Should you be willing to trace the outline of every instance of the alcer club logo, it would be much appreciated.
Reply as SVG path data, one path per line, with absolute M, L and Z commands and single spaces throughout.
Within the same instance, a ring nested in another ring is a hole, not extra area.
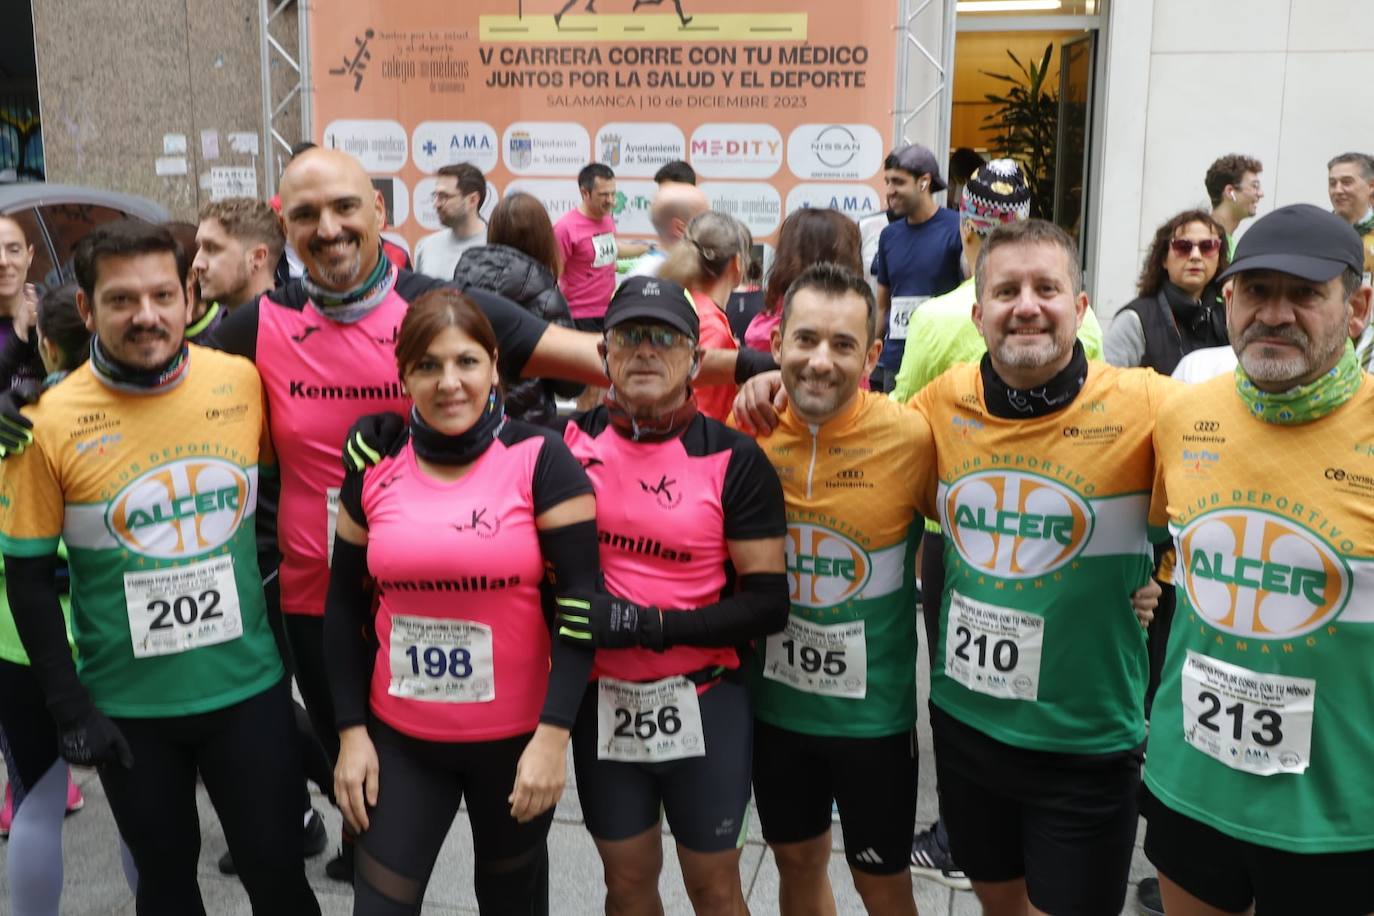
M 1211 626 L 1236 636 L 1263 639 L 1280 639 L 1300 636 L 1320 627 L 1342 612 L 1351 592 L 1351 573 L 1342 558 L 1325 543 L 1301 526 L 1286 519 L 1255 510 L 1223 509 L 1196 518 L 1179 535 L 1179 567 L 1184 573 L 1184 584 L 1192 606 Z
M 945 496 L 944 511 L 960 556 L 968 564 L 988 574 L 1006 578 L 1027 578 L 1043 575 L 1066 565 L 1083 550 L 1093 530 L 1094 518 L 1090 505 L 1074 492 L 1046 478 L 1021 473 L 995 471 L 969 475 L 951 486 Z
M 867 552 L 851 539 L 823 527 L 805 524 L 789 524 L 786 541 L 786 564 L 791 587 L 791 602 L 806 607 L 828 607 L 861 595 L 872 574 L 872 562 Z
M 249 504 L 251 486 L 249 478 L 241 468 L 222 460 L 203 458 L 174 461 L 151 469 L 128 484 L 112 501 L 106 513 L 106 524 L 111 533 L 122 546 L 138 554 L 150 557 L 172 559 L 195 556 L 220 547 L 237 531 Z

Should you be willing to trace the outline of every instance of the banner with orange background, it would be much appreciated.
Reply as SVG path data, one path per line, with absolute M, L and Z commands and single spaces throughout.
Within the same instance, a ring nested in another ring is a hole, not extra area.
M 357 155 L 386 197 L 391 230 L 412 245 L 440 227 L 431 200 L 436 169 L 464 160 L 482 168 L 490 186 L 484 216 L 502 195 L 522 189 L 543 201 L 555 221 L 580 201 L 574 176 L 590 161 L 605 162 L 617 174 L 616 226 L 627 237 L 655 235 L 648 216 L 655 170 L 671 159 L 690 161 L 712 206 L 744 221 L 759 240 L 771 240 L 785 214 L 804 206 L 834 207 L 854 217 L 882 209 L 881 165 L 891 143 L 897 49 L 895 0 L 333 0 L 308 7 L 315 141 Z

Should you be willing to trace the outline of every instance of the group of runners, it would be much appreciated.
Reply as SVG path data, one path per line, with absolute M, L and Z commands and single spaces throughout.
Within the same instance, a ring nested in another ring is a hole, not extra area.
M 381 256 L 382 203 L 359 165 L 342 152 L 314 149 L 293 160 L 281 181 L 283 239 L 234 242 L 293 247 L 307 275 L 270 291 L 250 258 L 209 304 L 187 302 L 189 255 L 164 228 L 128 220 L 98 227 L 77 246 L 75 309 L 92 334 L 88 360 L 0 424 L 0 532 L 11 610 L 29 665 L 0 662 L 6 685 L 26 680 L 25 705 L 0 699 L 6 736 L 22 732 L 35 781 L 61 759 L 98 769 L 124 845 L 139 914 L 201 914 L 195 784 L 203 781 L 255 914 L 320 912 L 301 863 L 312 812 L 301 788 L 309 774 L 342 810 L 356 914 L 418 913 L 444 838 L 463 802 L 473 829 L 473 885 L 483 913 L 549 912 L 547 835 L 571 754 L 585 820 L 604 867 L 608 914 L 661 913 L 662 817 L 672 831 L 687 893 L 697 913 L 747 913 L 738 869 L 751 795 L 779 874 L 784 914 L 835 912 L 827 870 L 835 805 L 854 885 L 870 913 L 916 913 L 908 858 L 917 805 L 917 546 L 931 518 L 922 586 L 931 664 L 930 709 L 941 810 L 953 852 L 988 914 L 1120 912 L 1141 809 L 1169 913 L 1374 912 L 1374 776 L 1368 775 L 1374 672 L 1361 648 L 1374 634 L 1365 583 L 1374 551 L 1374 387 L 1348 345 L 1370 319 L 1359 237 L 1335 215 L 1299 204 L 1263 216 L 1240 241 L 1226 276 L 1228 321 L 1240 368 L 1195 388 L 1089 359 L 1077 338 L 1088 307 L 1073 241 L 1054 225 L 1020 215 L 974 220 L 972 321 L 987 352 L 934 377 L 904 403 L 861 387 L 880 360 L 884 316 L 868 282 L 849 267 L 816 263 L 790 283 L 771 342 L 772 370 L 746 380 L 730 427 L 699 411 L 696 388 L 743 380 L 760 365 L 702 345 L 701 302 L 668 278 L 631 277 L 614 292 L 601 335 L 551 326 L 503 298 L 406 273 Z M 603 404 L 552 431 L 506 417 L 500 380 L 524 375 L 610 385 Z M 1152 540 L 1175 540 L 1178 608 L 1145 742 L 1146 622 L 1154 601 Z M 57 572 L 60 547 L 70 563 L 70 641 Z M 292 714 L 293 677 L 308 715 Z

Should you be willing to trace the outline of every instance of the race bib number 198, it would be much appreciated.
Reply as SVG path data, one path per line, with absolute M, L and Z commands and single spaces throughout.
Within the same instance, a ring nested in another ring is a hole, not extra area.
M 1304 772 L 1309 765 L 1316 684 L 1314 679 L 1257 673 L 1189 650 L 1182 671 L 1184 738 L 1189 745 L 1229 767 L 1262 776 Z
M 1000 698 L 1033 701 L 1037 699 L 1044 624 L 1043 617 L 976 601 L 952 591 L 946 628 L 945 674 L 972 691 Z
M 221 556 L 184 566 L 123 575 L 133 654 L 137 658 L 172 654 L 236 639 L 242 635 L 243 628 L 232 557 Z
M 696 686 L 686 678 L 678 676 L 653 682 L 639 683 L 603 678 L 598 681 L 598 758 L 629 762 L 658 762 L 705 755 L 706 751 Z
M 391 678 L 388 690 L 390 695 L 423 701 L 457 703 L 487 702 L 495 698 L 492 630 L 488 625 L 469 621 L 401 615 L 391 617 L 389 652 Z

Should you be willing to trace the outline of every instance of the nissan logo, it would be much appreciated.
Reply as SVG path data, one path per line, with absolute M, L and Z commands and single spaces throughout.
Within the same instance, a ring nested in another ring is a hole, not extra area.
M 836 169 L 846 166 L 853 160 L 859 149 L 859 143 L 850 130 L 842 125 L 831 125 L 820 132 L 812 144 L 812 151 L 820 162 L 829 168 Z
M 1213 420 L 1199 420 L 1194 423 L 1193 427 L 1196 432 L 1217 432 L 1220 428 L 1220 422 Z
M 1329 480 L 1342 481 L 1346 478 L 1346 473 L 1343 469 L 1337 468 L 1326 468 L 1324 474 L 1325 478 Z

